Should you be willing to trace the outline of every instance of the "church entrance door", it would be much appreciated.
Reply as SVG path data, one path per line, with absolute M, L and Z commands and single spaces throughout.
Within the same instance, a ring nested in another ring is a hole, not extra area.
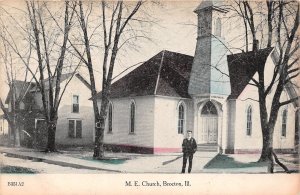
M 198 142 L 201 143 L 217 143 L 218 122 L 218 115 L 217 110 L 213 103 L 210 101 L 208 101 L 204 106 L 201 111 L 200 116 L 200 120 L 198 120 Z

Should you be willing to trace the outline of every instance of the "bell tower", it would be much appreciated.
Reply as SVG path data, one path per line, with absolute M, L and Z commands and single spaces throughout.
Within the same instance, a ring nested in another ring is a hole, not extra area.
M 227 12 L 222 6 L 222 1 L 202 1 L 198 7 L 193 11 L 197 14 L 198 18 L 197 41 L 194 59 L 189 83 L 189 87 L 188 91 L 190 95 L 230 95 L 230 81 L 228 76 L 227 55 L 228 50 L 226 46 L 224 37 L 224 33 L 222 29 L 223 18 Z

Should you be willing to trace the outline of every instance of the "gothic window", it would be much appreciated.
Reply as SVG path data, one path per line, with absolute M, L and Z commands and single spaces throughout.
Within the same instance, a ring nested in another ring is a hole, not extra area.
M 135 104 L 132 100 L 130 107 L 130 133 L 134 133 L 135 129 Z
M 183 103 L 180 103 L 178 109 L 178 134 L 183 134 L 185 121 L 185 109 Z
M 247 119 L 246 126 L 246 131 L 247 135 L 248 135 L 250 136 L 252 132 L 252 107 L 250 106 L 248 106 L 247 111 L 247 117 L 246 115 Z
M 217 110 L 213 103 L 210 101 L 208 101 L 204 106 L 201 112 L 202 115 L 217 115 Z
M 287 109 L 284 109 L 282 113 L 282 125 L 281 132 L 281 136 L 286 137 L 286 133 L 287 119 Z

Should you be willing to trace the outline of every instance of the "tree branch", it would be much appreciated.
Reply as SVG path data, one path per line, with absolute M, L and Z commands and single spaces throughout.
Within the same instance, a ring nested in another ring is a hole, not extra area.
M 274 155 L 275 162 L 279 165 L 284 169 L 286 173 L 290 173 L 289 169 L 282 163 L 280 162 L 277 156 L 274 151 L 272 151 L 273 157 Z
M 279 105 L 280 107 L 294 102 L 300 99 L 300 96 L 298 96 L 296 97 L 291 99 L 283 102 L 280 102 Z

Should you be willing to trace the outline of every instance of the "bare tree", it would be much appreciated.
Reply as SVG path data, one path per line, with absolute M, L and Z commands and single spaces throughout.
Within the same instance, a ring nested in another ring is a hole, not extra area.
M 102 75 L 101 107 L 99 111 L 97 104 L 97 100 L 96 95 L 97 95 L 95 78 L 95 74 L 94 72 L 95 66 L 92 60 L 92 46 L 89 33 L 88 18 L 92 10 L 85 12 L 83 3 L 79 0 L 79 10 L 76 12 L 83 36 L 84 48 L 84 55 L 80 51 L 75 44 L 71 44 L 79 57 L 85 64 L 88 70 L 90 79 L 92 100 L 95 119 L 95 144 L 93 158 L 102 158 L 104 155 L 104 133 L 107 111 L 110 95 L 110 90 L 112 82 L 112 78 L 116 60 L 120 50 L 125 44 L 133 45 L 135 40 L 138 38 L 150 39 L 143 34 L 138 35 L 133 26 L 129 23 L 133 21 L 144 22 L 146 21 L 140 21 L 134 17 L 141 9 L 143 3 L 142 1 L 134 2 L 125 2 L 121 1 L 115 2 L 111 2 L 101 1 L 101 15 L 100 13 L 101 20 L 100 25 L 102 28 L 103 50 Z M 128 32 L 131 32 L 131 35 L 127 36 Z
M 64 2 L 64 10 L 62 18 L 56 13 L 57 20 L 51 20 L 50 16 L 45 14 L 51 9 L 46 2 L 26 2 L 26 11 L 23 11 L 28 22 L 26 27 L 24 27 L 19 23 L 17 23 L 20 28 L 23 32 L 23 38 L 30 48 L 31 47 L 36 52 L 33 58 L 27 53 L 23 54 L 20 48 L 21 46 L 14 41 L 13 33 L 3 25 L 7 34 L 9 34 L 9 40 L 2 36 L 6 43 L 16 55 L 30 74 L 36 86 L 36 91 L 41 95 L 42 101 L 42 110 L 47 126 L 47 142 L 46 151 L 51 152 L 56 151 L 55 142 L 56 125 L 58 118 L 58 109 L 65 90 L 75 73 L 80 63 L 70 72 L 69 79 L 64 86 L 61 86 L 61 81 L 67 61 L 65 58 L 68 54 L 68 39 L 71 29 L 76 3 Z M 57 27 L 60 20 L 63 24 L 61 29 L 54 28 L 52 23 L 54 22 Z M 13 21 L 18 22 L 9 12 L 2 8 L 13 20 Z M 35 71 L 33 71 L 33 61 L 37 66 L 37 70 L 38 78 Z M 27 56 L 28 61 L 24 60 L 24 55 Z
M 9 106 L 10 107 L 6 108 L 1 98 L 0 99 L 0 106 L 10 127 L 9 136 L 9 145 L 10 143 L 10 135 L 13 134 L 13 146 L 20 147 L 20 127 L 22 122 L 24 118 L 24 114 L 20 114 L 21 112 L 21 103 L 24 99 L 25 95 L 30 87 L 31 81 L 27 82 L 28 76 L 28 71 L 26 68 L 25 72 L 24 81 L 20 82 L 16 80 L 16 71 L 13 67 L 13 56 L 11 51 L 4 38 L 5 34 L 2 30 L 1 48 L 4 48 L 0 52 L 0 58 L 5 67 L 6 79 L 9 89 L 9 94 L 7 95 Z M 29 47 L 29 57 L 31 54 L 31 47 Z
M 246 32 L 249 27 L 250 31 L 245 38 L 247 43 L 249 39 L 248 35 L 250 34 L 252 41 L 252 51 L 257 52 L 259 48 L 263 48 L 274 47 L 276 59 L 271 81 L 268 83 L 265 77 L 265 66 L 262 65 L 257 67 L 258 76 L 258 80 L 252 78 L 253 85 L 258 88 L 261 127 L 263 138 L 263 147 L 259 162 L 268 162 L 268 172 L 273 172 L 274 166 L 274 157 L 276 162 L 287 172 L 290 171 L 279 160 L 273 150 L 273 139 L 274 129 L 280 107 L 281 107 L 299 100 L 299 96 L 290 99 L 286 101 L 281 101 L 280 98 L 285 88 L 295 84 L 296 79 L 299 78 L 299 68 L 298 61 L 299 57 L 297 53 L 299 46 L 299 33 L 298 29 L 299 25 L 299 2 L 293 1 L 288 1 L 278 0 L 280 1 L 266 0 L 262 11 L 265 13 L 258 12 L 257 2 L 246 1 L 235 1 L 235 3 L 241 9 L 233 9 L 244 19 Z M 258 43 L 258 35 L 259 29 L 257 24 L 263 22 L 267 25 L 267 33 L 260 32 L 260 35 L 266 35 L 260 39 L 266 42 Z M 257 19 L 254 15 L 264 16 L 263 21 Z M 271 107 L 269 110 L 266 103 L 271 99 Z M 270 93 L 270 92 L 274 89 L 275 93 Z

